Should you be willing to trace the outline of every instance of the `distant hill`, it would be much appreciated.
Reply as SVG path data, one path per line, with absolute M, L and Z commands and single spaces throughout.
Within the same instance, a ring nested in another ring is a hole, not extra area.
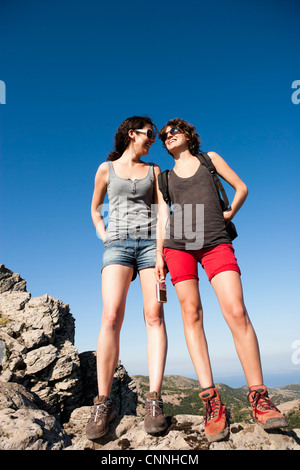
M 204 408 L 199 397 L 200 390 L 198 381 L 196 380 L 177 375 L 166 375 L 163 382 L 162 395 L 164 402 L 165 415 L 172 416 L 180 414 L 200 415 L 204 415 Z M 280 408 L 283 413 L 287 416 L 289 423 L 289 429 L 300 428 L 300 384 L 292 384 L 279 388 L 269 388 L 269 396 L 274 404 Z M 249 391 L 248 387 L 233 388 L 221 383 L 216 384 L 220 392 L 223 401 L 230 413 L 230 418 L 231 422 L 253 422 L 252 414 L 247 399 L 247 395 Z M 136 375 L 132 377 L 136 383 L 139 399 L 139 406 L 143 407 L 145 394 L 149 391 L 149 377 L 141 375 Z

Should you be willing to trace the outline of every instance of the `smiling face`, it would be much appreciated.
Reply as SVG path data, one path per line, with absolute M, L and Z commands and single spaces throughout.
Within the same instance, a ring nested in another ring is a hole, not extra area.
M 174 157 L 176 153 L 184 151 L 188 149 L 192 155 L 198 155 L 200 148 L 200 138 L 196 131 L 195 127 L 191 124 L 184 120 L 180 118 L 175 118 L 168 121 L 163 128 L 159 131 L 159 137 L 163 144 L 164 148 L 166 148 L 169 154 L 170 154 Z
M 151 146 L 155 141 L 155 138 L 152 126 L 150 124 L 146 124 L 142 129 L 136 130 L 131 130 L 132 145 L 133 143 L 135 150 L 136 154 L 143 155 L 147 155 Z M 147 135 L 147 130 L 151 130 L 152 132 L 152 136 Z
M 179 128 L 175 128 L 170 126 L 168 126 L 165 131 L 166 135 L 164 143 L 168 151 L 172 154 L 188 149 L 188 140 L 189 140 L 186 136 Z

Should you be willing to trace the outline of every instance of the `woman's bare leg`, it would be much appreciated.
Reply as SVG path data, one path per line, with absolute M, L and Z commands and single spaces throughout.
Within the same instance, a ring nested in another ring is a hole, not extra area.
M 160 396 L 165 366 L 167 348 L 167 337 L 164 318 L 164 313 L 162 304 L 157 302 L 156 297 L 156 281 L 154 273 L 154 268 L 148 268 L 139 271 L 144 303 L 144 315 L 147 333 L 147 352 L 149 372 L 150 390 L 151 392 L 156 391 Z
M 98 338 L 97 347 L 97 366 L 98 388 L 99 395 L 111 396 L 110 395 L 114 372 L 119 358 L 119 344 L 120 332 L 124 317 L 126 299 L 133 273 L 133 268 L 120 265 L 107 265 L 102 272 L 102 288 L 103 310 L 100 333 Z
M 176 290 L 181 307 L 182 316 L 185 336 L 188 349 L 200 384 L 202 388 L 213 386 L 213 379 L 205 333 L 203 327 L 203 314 L 201 302 L 198 285 L 198 280 L 194 279 L 190 279 L 179 282 L 175 285 Z
M 226 271 L 219 274 L 212 278 L 211 282 L 216 294 L 224 317 L 232 333 L 234 342 L 238 356 L 241 362 L 247 382 L 249 386 L 262 384 L 263 380 L 260 357 L 259 348 L 257 338 L 244 304 L 242 288 L 239 272 L 231 271 Z

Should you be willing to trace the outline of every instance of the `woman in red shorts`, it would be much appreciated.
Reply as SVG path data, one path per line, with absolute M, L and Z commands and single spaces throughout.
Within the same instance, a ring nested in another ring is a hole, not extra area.
M 217 296 L 224 317 L 232 333 L 237 353 L 242 365 L 250 391 L 248 397 L 253 409 L 254 418 L 266 428 L 271 429 L 287 425 L 285 418 L 268 399 L 268 393 L 263 381 L 258 342 L 244 303 L 239 269 L 231 241 L 225 226 L 231 221 L 246 199 L 248 191 L 246 186 L 238 176 L 216 152 L 208 153 L 218 174 L 235 189 L 235 194 L 229 209 L 223 212 L 218 193 L 211 173 L 198 159 L 200 140 L 194 126 L 179 118 L 169 121 L 161 130 L 159 136 L 168 152 L 173 156 L 175 163 L 174 168 L 169 172 L 168 183 L 169 193 L 173 206 L 168 228 L 166 223 L 169 216 L 169 209 L 166 203 L 161 206 L 159 215 L 160 225 L 160 236 L 157 240 L 157 255 L 156 272 L 157 280 L 165 277 L 165 261 L 167 266 L 180 303 L 187 346 L 202 390 L 200 394 L 206 409 L 206 419 L 205 432 L 210 442 L 224 439 L 228 434 L 227 411 L 214 384 L 203 323 L 203 314 L 198 284 L 198 261 L 202 265 Z

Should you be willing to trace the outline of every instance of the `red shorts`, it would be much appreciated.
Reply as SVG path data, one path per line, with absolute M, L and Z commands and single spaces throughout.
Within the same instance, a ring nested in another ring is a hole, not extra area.
M 171 277 L 173 285 L 181 281 L 189 279 L 199 279 L 198 274 L 198 261 L 200 262 L 208 277 L 209 281 L 216 275 L 225 271 L 235 271 L 241 274 L 234 252 L 234 247 L 230 244 L 221 244 L 216 246 L 197 250 L 183 251 L 175 249 L 167 248 L 164 249 L 164 255 Z

